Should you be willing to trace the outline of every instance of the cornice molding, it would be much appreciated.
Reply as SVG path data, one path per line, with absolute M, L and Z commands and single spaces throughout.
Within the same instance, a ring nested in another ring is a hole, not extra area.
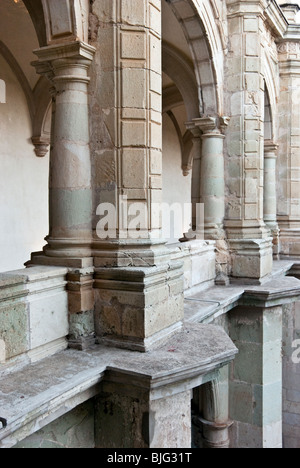
M 227 1 L 228 13 L 228 17 L 241 16 L 245 16 L 251 14 L 255 14 L 263 19 L 269 26 L 275 34 L 279 37 L 283 37 L 287 30 L 288 26 L 288 22 L 282 10 L 278 4 L 275 0 L 243 0 L 231 1 Z

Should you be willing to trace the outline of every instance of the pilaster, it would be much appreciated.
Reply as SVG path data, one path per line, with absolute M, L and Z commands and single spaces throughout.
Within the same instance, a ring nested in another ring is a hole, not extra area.
M 96 298 L 96 332 L 99 340 L 123 348 L 146 351 L 182 328 L 183 312 L 183 270 L 181 264 L 171 262 L 170 250 L 165 247 L 166 241 L 162 239 L 162 117 L 161 2 L 157 0 L 147 0 L 132 3 L 127 0 L 94 2 L 92 12 L 105 27 L 100 28 L 94 42 L 97 52 L 91 75 L 91 120 L 93 125 L 91 142 L 94 172 L 94 197 L 95 209 L 93 246 Z
M 225 225 L 232 253 L 232 260 L 233 264 L 232 273 L 233 277 L 239 277 L 250 278 L 259 280 L 272 271 L 272 251 L 270 239 L 270 232 L 264 223 L 263 206 L 264 152 L 264 95 L 263 56 L 263 38 L 266 2 L 258 1 L 250 2 L 228 1 L 228 22 L 230 42 L 226 71 L 227 89 L 227 97 L 231 110 L 231 118 L 227 132 L 228 139 L 226 160 L 228 191 Z M 249 263 L 245 257 L 250 249 L 253 258 Z
M 280 229 L 281 256 L 299 257 L 300 253 L 300 245 L 299 241 L 300 231 L 300 199 L 299 195 L 300 183 L 300 161 L 299 157 L 300 139 L 300 121 L 298 104 L 299 100 L 300 72 L 300 54 L 299 37 L 290 26 L 285 37 L 278 42 L 279 63 L 280 75 L 280 86 L 281 88 L 279 106 L 279 146 L 278 157 L 279 171 L 278 186 L 279 190 L 278 207 L 278 221 Z

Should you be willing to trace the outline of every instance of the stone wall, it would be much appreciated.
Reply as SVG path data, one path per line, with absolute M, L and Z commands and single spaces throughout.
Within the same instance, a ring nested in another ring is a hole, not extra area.
M 74 448 L 78 449 L 81 448 L 90 449 L 95 447 L 94 424 L 94 401 L 92 400 L 82 404 L 67 414 L 59 418 L 31 436 L 25 439 L 12 448 L 23 449 L 30 449 L 34 448 L 47 449 L 55 449 L 59 448 L 70 449 Z
M 24 360 L 29 359 L 34 362 L 63 349 L 67 347 L 66 337 L 69 333 L 68 318 L 68 301 L 66 287 L 66 276 L 67 272 L 66 268 L 46 267 L 36 267 L 25 270 L 16 271 L 0 275 L 0 363 L 8 365 L 12 364 L 17 360 Z
M 299 350 L 300 346 L 300 302 L 284 307 L 283 342 L 283 440 L 284 448 L 300 448 L 300 443 L 300 361 L 300 354 Z

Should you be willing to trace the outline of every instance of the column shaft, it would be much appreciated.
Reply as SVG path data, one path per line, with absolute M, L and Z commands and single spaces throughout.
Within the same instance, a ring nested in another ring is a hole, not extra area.
M 215 117 L 204 117 L 193 121 L 194 125 L 203 132 L 202 136 L 200 182 L 200 200 L 204 205 L 204 233 L 205 239 L 212 239 L 216 240 L 225 238 L 223 229 L 225 212 L 225 178 L 224 155 L 224 136 L 219 128 L 223 124 L 225 127 L 228 123 L 224 118 L 220 119 L 220 123 Z
M 83 266 L 80 259 L 91 256 L 92 218 L 91 164 L 89 142 L 88 88 L 89 81 L 88 70 L 94 55 L 95 48 L 80 42 L 66 44 L 42 48 L 34 52 L 40 60 L 35 65 L 39 74 L 44 74 L 50 78 L 54 86 L 55 104 L 52 126 L 50 162 L 49 192 L 50 230 L 47 239 L 48 243 L 44 249 L 45 256 L 44 263 L 60 264 L 66 266 Z
M 264 174 L 264 220 L 267 226 L 270 228 L 273 239 L 273 251 L 275 255 L 279 255 L 279 229 L 277 219 L 277 172 L 276 174 L 277 158 L 276 151 L 278 147 L 273 144 L 269 144 L 265 142 Z
M 204 205 L 205 219 L 205 238 L 218 238 L 223 228 L 223 225 L 225 213 L 225 202 L 224 198 L 225 190 L 223 145 L 224 136 L 220 134 L 209 133 L 202 136 L 201 178 L 201 201 Z

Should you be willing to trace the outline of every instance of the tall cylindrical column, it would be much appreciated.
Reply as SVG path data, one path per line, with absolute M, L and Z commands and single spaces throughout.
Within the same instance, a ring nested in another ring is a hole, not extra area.
M 276 155 L 277 145 L 271 144 L 273 145 L 265 144 L 264 163 L 264 220 L 266 224 L 270 227 L 277 225 L 277 206 L 276 181 Z
M 201 179 L 201 201 L 204 205 L 205 219 L 205 232 L 213 237 L 218 232 L 223 229 L 223 223 L 225 214 L 224 193 L 225 189 L 224 174 L 223 144 L 224 136 L 219 133 L 204 133 L 202 137 Z
M 273 237 L 275 250 L 278 250 L 278 243 L 279 231 L 277 219 L 277 210 L 276 169 L 277 157 L 276 153 L 278 146 L 271 143 L 265 142 L 264 167 L 264 220 L 266 224 L 270 229 Z
M 55 119 L 53 123 L 52 144 L 50 158 L 49 197 L 50 211 L 50 231 L 47 240 L 48 244 L 44 249 L 45 255 L 49 257 L 68 258 L 76 258 L 91 257 L 92 214 L 91 169 L 89 142 L 88 100 L 88 70 L 94 54 L 94 48 L 81 42 L 43 48 L 35 52 L 40 59 L 36 66 L 39 73 L 44 74 L 46 63 L 51 70 L 56 93 L 55 100 Z
M 200 200 L 204 205 L 204 230 L 206 239 L 220 239 L 224 238 L 223 228 L 225 213 L 225 173 L 223 147 L 225 138 L 218 126 L 216 118 L 209 117 L 194 120 L 196 127 L 199 127 L 202 131 L 201 173 L 200 192 Z

